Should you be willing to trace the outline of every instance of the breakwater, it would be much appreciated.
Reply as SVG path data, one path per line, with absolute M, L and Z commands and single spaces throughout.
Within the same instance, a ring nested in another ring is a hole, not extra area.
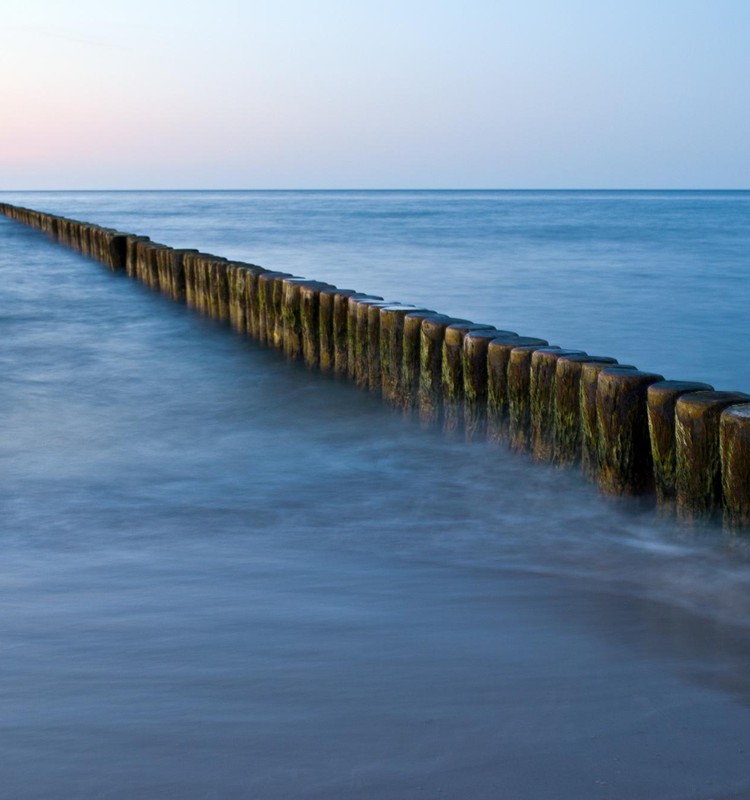
M 536 459 L 578 465 L 608 493 L 652 495 L 684 517 L 709 516 L 723 510 L 729 525 L 747 524 L 747 430 L 743 408 L 750 396 L 713 392 L 710 386 L 663 381 L 660 376 L 616 364 L 615 359 L 552 347 L 542 340 L 400 304 L 203 253 L 173 249 L 138 236 L 12 206 L 1 207 L 8 216 L 47 231 L 55 239 L 213 317 L 307 365 L 346 378 L 425 421 L 468 436 L 509 442 L 514 450 L 531 452 Z

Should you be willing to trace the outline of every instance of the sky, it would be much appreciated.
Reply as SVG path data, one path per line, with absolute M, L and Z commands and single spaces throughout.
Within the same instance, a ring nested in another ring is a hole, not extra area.
M 79 0 L 0 0 L 0 190 L 27 189 L 522 188 L 750 188 L 750 0 L 375 0 Z

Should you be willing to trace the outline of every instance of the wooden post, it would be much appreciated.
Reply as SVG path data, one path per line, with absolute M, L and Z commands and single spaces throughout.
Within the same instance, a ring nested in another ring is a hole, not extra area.
M 403 351 L 401 396 L 399 402 L 404 411 L 410 414 L 418 405 L 420 373 L 421 333 L 423 319 L 431 319 L 448 322 L 449 317 L 432 312 L 412 310 L 404 316 L 403 325 Z
M 300 305 L 300 291 L 301 285 L 307 279 L 296 277 L 289 277 L 281 280 L 281 327 L 282 349 L 287 358 L 293 360 L 301 358 L 302 350 Z
M 536 460 L 552 461 L 554 453 L 554 437 L 557 361 L 563 356 L 587 356 L 583 350 L 565 350 L 557 348 L 540 348 L 532 353 L 530 367 L 530 441 L 531 451 Z
M 321 339 L 320 324 L 320 300 L 322 291 L 336 289 L 332 285 L 317 281 L 308 281 L 300 285 L 300 312 L 302 347 L 302 355 L 305 365 L 311 369 L 319 366 L 320 360 L 320 343 Z
M 744 404 L 750 401 L 750 396 L 737 392 L 711 391 L 700 391 L 682 395 L 678 398 L 675 407 L 676 445 L 676 466 L 675 481 L 677 512 L 680 517 L 687 520 L 711 517 L 721 508 L 722 493 L 720 445 L 720 416 L 723 411 L 733 405 Z
M 343 374 L 339 372 L 341 363 L 345 365 L 346 375 L 351 381 L 356 383 L 358 350 L 358 328 L 359 304 L 369 302 L 385 302 L 380 298 L 373 295 L 359 294 L 348 297 L 336 297 L 334 306 L 335 314 L 339 314 L 339 309 L 346 309 L 346 354 L 344 358 L 338 351 L 338 339 L 335 365 L 336 375 Z
M 599 473 L 599 437 L 596 400 L 598 376 L 609 365 L 599 362 L 584 362 L 581 367 L 580 388 L 581 449 L 581 465 L 584 475 L 593 482 L 597 481 Z M 636 370 L 635 366 L 617 364 L 618 369 Z
M 464 389 L 463 364 L 463 342 L 465 337 L 470 331 L 489 330 L 496 330 L 494 326 L 469 322 L 450 323 L 445 329 L 442 353 L 442 367 L 441 376 L 443 392 L 443 426 L 445 431 L 451 433 L 459 429 L 463 423 Z M 498 331 L 497 335 L 502 335 L 503 331 Z
M 499 339 L 504 342 L 511 340 L 519 341 L 518 335 L 511 331 L 487 330 L 467 331 L 463 341 L 462 352 L 462 363 L 464 399 L 463 411 L 465 432 L 468 440 L 485 439 L 487 428 L 488 395 L 489 389 L 488 364 L 488 350 L 492 340 Z
M 750 402 L 727 407 L 720 415 L 720 447 L 722 482 L 724 509 L 724 524 L 730 530 L 750 527 Z
M 531 360 L 534 353 L 541 348 L 534 345 L 512 347 L 508 363 L 507 380 L 509 420 L 508 428 L 510 449 L 516 452 L 524 452 L 528 450 L 530 445 L 531 403 L 530 385 L 531 381 Z M 544 349 L 554 350 L 553 346 Z
M 240 301 L 244 304 L 244 314 L 247 334 L 256 340 L 260 339 L 260 320 L 261 288 L 259 280 L 261 275 L 266 273 L 265 269 L 253 264 L 243 264 L 242 268 L 245 276 L 245 289 Z
M 654 383 L 648 387 L 647 398 L 648 419 L 657 501 L 660 505 L 667 507 L 674 506 L 676 491 L 676 450 L 675 427 L 675 408 L 678 398 L 686 393 L 698 391 L 711 391 L 714 387 L 703 383 L 670 380 Z
M 662 375 L 617 367 L 607 367 L 598 374 L 596 398 L 598 435 L 600 445 L 598 482 L 601 489 L 610 494 L 619 495 L 628 494 L 632 495 L 645 494 L 653 490 L 654 485 L 652 460 L 647 417 L 647 391 L 649 385 L 664 380 Z
M 543 347 L 549 344 L 547 340 L 535 337 L 506 336 L 494 337 L 489 343 L 487 353 L 488 394 L 487 403 L 487 431 L 489 440 L 496 442 L 509 441 L 509 413 L 508 368 L 511 351 L 516 347 L 524 346 Z
M 555 383 L 554 459 L 558 465 L 571 465 L 580 463 L 582 443 L 580 388 L 583 363 L 596 363 L 605 366 L 618 364 L 615 358 L 596 356 L 563 356 L 557 361 Z
M 381 388 L 383 399 L 393 405 L 399 404 L 403 396 L 404 332 L 404 320 L 408 314 L 419 313 L 435 313 L 425 309 L 418 309 L 417 307 L 398 304 L 379 307 L 379 351 L 381 382 Z
M 386 301 L 380 301 L 370 297 L 350 297 L 349 308 L 349 339 L 352 346 L 352 352 L 349 367 L 349 372 L 358 388 L 365 389 L 369 388 L 370 370 L 370 354 L 369 313 L 371 306 L 388 305 Z
M 287 277 L 292 277 L 289 273 L 274 271 L 267 271 L 258 276 L 258 338 L 260 342 L 270 347 L 276 346 L 274 339 L 276 328 L 276 318 L 274 303 L 275 288 L 278 283 L 280 288 L 280 281 Z
M 343 289 L 332 287 L 321 288 L 319 296 L 319 367 L 322 372 L 334 372 L 337 342 L 341 341 L 343 355 L 346 356 L 346 316 L 342 314 L 343 324 L 343 337 L 336 316 L 336 297 L 345 298 L 358 294 L 353 290 Z
M 436 424 L 441 419 L 443 394 L 442 384 L 443 344 L 446 329 L 455 319 L 441 315 L 437 317 L 428 317 L 422 320 L 420 336 L 420 375 L 418 397 L 419 419 L 424 425 Z

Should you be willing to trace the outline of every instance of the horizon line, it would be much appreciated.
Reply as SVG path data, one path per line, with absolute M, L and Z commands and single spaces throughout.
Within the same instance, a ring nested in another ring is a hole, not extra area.
M 205 188 L 92 188 L 0 189 L 0 193 L 25 193 L 42 192 L 46 193 L 59 192 L 63 193 L 78 192 L 284 192 L 492 192 L 748 192 L 750 188 L 725 188 L 719 187 L 697 188 L 652 187 L 648 188 L 639 187 L 597 188 L 591 187 L 547 188 L 543 187 L 529 188 L 486 188 L 471 187 L 455 188 L 446 187 L 434 188 L 412 187 L 376 188 L 359 187 L 337 188 Z

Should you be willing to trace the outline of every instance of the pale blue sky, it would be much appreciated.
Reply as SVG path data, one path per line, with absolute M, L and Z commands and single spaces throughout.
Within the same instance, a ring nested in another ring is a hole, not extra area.
M 519 2 L 416 0 L 215 0 L 206 4 L 153 0 L 0 0 L 0 189 L 87 188 L 750 188 L 750 0 L 526 0 Z

